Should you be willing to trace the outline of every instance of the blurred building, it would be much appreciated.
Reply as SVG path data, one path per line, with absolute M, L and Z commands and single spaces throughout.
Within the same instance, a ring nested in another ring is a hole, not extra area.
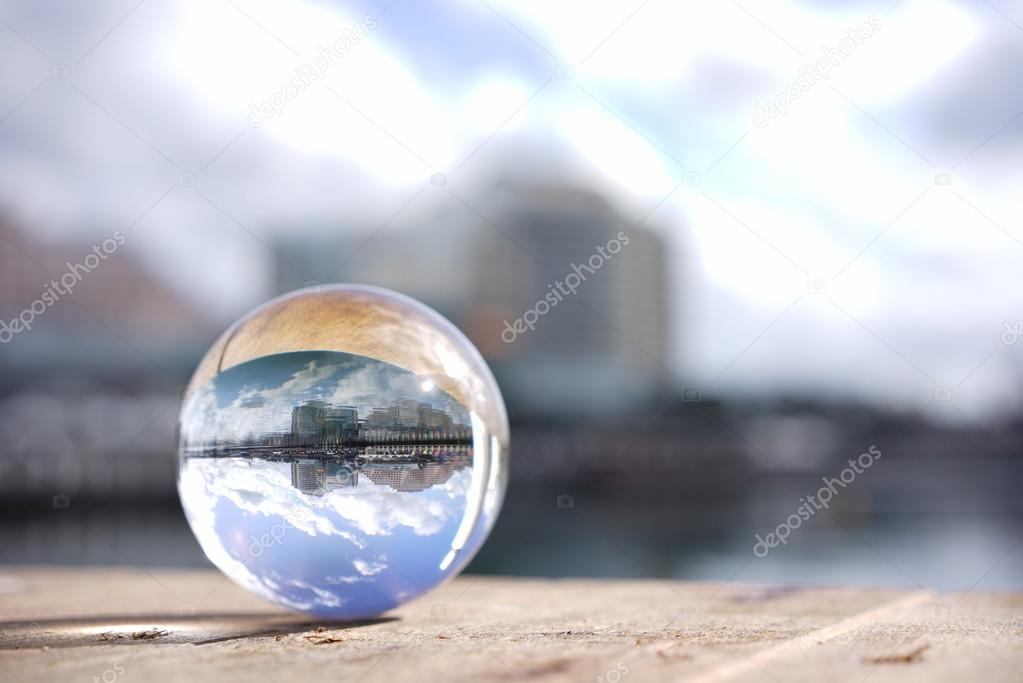
M 132 252 L 129 235 L 114 230 L 90 243 L 51 243 L 38 240 L 0 217 L 0 322 L 9 326 L 16 317 L 30 320 L 30 329 L 19 332 L 4 345 L 4 357 L 10 363 L 73 365 L 83 363 L 120 367 L 130 365 L 188 366 L 214 325 L 211 320 L 149 269 Z
M 0 329 L 9 330 L 0 336 L 0 452 L 0 494 L 41 499 L 50 496 L 136 497 L 172 496 L 176 465 L 174 427 L 180 405 L 180 391 L 203 350 L 215 333 L 213 322 L 147 267 L 132 248 L 131 235 L 110 231 L 92 241 L 55 242 L 42 240 L 0 216 Z M 29 322 L 29 329 L 13 323 L 16 318 Z
M 566 187 L 525 186 L 506 189 L 495 203 L 495 223 L 508 239 L 480 241 L 476 249 L 477 277 L 462 325 L 487 352 L 507 396 L 524 408 L 523 412 L 559 415 L 634 413 L 663 393 L 670 318 L 667 302 L 668 278 L 664 242 L 656 233 L 622 216 L 610 202 L 586 190 Z M 565 283 L 577 271 L 587 279 L 546 314 L 546 306 L 538 305 L 559 281 Z M 509 341 L 504 321 L 529 323 L 529 310 L 538 311 L 535 327 Z M 619 241 L 617 235 L 624 234 L 619 253 L 612 255 L 606 245 Z M 602 263 L 595 271 L 586 264 Z M 610 258 L 599 256 L 602 247 Z
M 560 417 L 636 413 L 665 393 L 671 320 L 666 245 L 659 233 L 622 215 L 613 204 L 590 190 L 572 186 L 507 182 L 461 201 L 453 199 L 413 219 L 416 230 L 387 229 L 369 239 L 370 230 L 346 228 L 320 233 L 321 237 L 284 238 L 274 248 L 278 253 L 277 286 L 280 293 L 309 285 L 312 272 L 328 281 L 361 282 L 394 289 L 420 299 L 452 320 L 481 350 L 497 376 L 513 414 Z M 505 330 L 516 324 L 523 331 L 513 335 Z

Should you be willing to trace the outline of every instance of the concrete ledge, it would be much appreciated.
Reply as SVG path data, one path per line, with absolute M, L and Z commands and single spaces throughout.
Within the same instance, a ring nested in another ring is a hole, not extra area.
M 1016 594 L 937 594 L 932 592 L 841 588 L 810 588 L 659 581 L 544 580 L 465 577 L 449 583 L 424 598 L 366 624 L 329 624 L 284 612 L 255 599 L 214 571 L 19 568 L 0 571 L 0 681 L 220 681 L 273 681 L 277 683 L 320 680 L 399 681 L 593 681 L 615 683 L 634 681 L 863 681 L 1012 681 L 1023 680 L 1023 596 Z

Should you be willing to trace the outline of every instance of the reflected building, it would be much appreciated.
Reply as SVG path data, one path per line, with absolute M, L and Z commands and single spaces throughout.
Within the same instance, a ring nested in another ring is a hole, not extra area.
M 292 409 L 291 435 L 300 439 L 320 439 L 324 432 L 326 403 L 318 400 L 308 400 Z
M 349 442 L 357 439 L 359 429 L 358 412 L 356 408 L 349 406 L 328 406 L 324 411 L 324 435 L 327 441 L 338 442 Z
M 398 425 L 399 417 L 397 405 L 386 408 L 374 408 L 366 421 L 367 427 L 380 428 L 385 428 Z
M 421 442 L 428 439 L 463 440 L 470 438 L 469 425 L 457 424 L 445 410 L 415 399 L 403 397 L 396 399 L 391 406 L 373 408 L 364 420 L 360 420 L 358 408 L 351 406 L 336 406 L 320 400 L 306 400 L 291 410 L 291 432 L 286 436 L 292 446 L 353 446 L 375 443 Z M 280 435 L 268 433 L 264 435 L 261 443 L 249 446 L 275 446 L 280 439 Z
M 307 400 L 292 409 L 291 428 L 291 435 L 299 441 L 323 441 L 331 443 L 353 441 L 358 438 L 359 424 L 358 410 L 354 407 L 330 405 L 320 400 Z
M 368 464 L 363 467 L 363 473 L 367 479 L 378 485 L 386 485 L 397 491 L 404 492 L 419 492 L 444 483 L 450 479 L 453 474 L 467 466 L 467 461 L 455 462 L 419 464 L 413 463 L 385 464 Z
M 320 496 L 337 489 L 357 487 L 359 482 L 359 472 L 357 466 L 346 463 L 330 462 L 323 462 L 319 460 L 302 458 L 291 462 L 291 478 L 292 486 L 306 494 Z
M 361 419 L 358 407 L 333 405 L 318 399 L 306 399 L 290 409 L 290 430 L 254 433 L 242 438 L 231 435 L 226 440 L 218 436 L 203 444 L 187 446 L 191 457 L 249 456 L 275 459 L 353 456 L 378 448 L 406 449 L 412 447 L 471 445 L 473 432 L 466 415 L 452 415 L 448 410 L 414 399 L 398 397 L 389 406 L 371 408 L 366 419 Z
M 420 492 L 445 483 L 457 472 L 472 465 L 471 449 L 463 448 L 434 455 L 424 455 L 421 451 L 407 450 L 402 453 L 368 453 L 363 456 L 327 461 L 314 458 L 298 458 L 291 461 L 291 485 L 307 495 L 321 496 L 338 489 L 359 487 L 360 473 L 372 484 L 389 486 L 393 490 L 401 492 Z
M 325 467 L 319 461 L 310 459 L 301 459 L 291 462 L 291 478 L 293 486 L 304 493 L 314 495 L 322 495 L 325 487 Z
M 433 407 L 428 404 L 409 398 L 400 398 L 394 405 L 387 408 L 375 409 L 367 421 L 367 426 L 378 428 L 450 430 L 453 426 L 452 418 L 445 411 Z
M 468 410 L 437 387 L 424 388 L 424 380 L 406 370 L 371 359 L 337 352 L 312 351 L 268 356 L 227 370 L 199 390 L 188 405 L 196 414 L 182 422 L 194 426 L 194 436 L 183 430 L 181 445 L 184 458 L 209 459 L 225 458 L 270 463 L 282 473 L 289 472 L 291 486 L 307 496 L 324 496 L 335 490 L 386 486 L 398 492 L 420 492 L 448 481 L 455 472 L 473 465 L 473 433 Z M 217 396 L 217 383 L 230 374 L 240 376 L 228 385 L 236 394 L 245 386 L 246 397 L 268 416 L 266 429 L 235 437 L 231 426 L 239 421 L 237 401 L 227 401 L 216 420 L 210 418 Z M 353 373 L 375 388 L 368 395 L 363 388 L 345 393 L 338 390 Z M 320 385 L 303 385 L 289 396 L 279 388 L 297 386 L 291 379 L 315 372 Z M 330 402 L 322 397 L 346 395 L 348 405 Z M 260 380 L 268 376 L 274 379 L 257 389 Z

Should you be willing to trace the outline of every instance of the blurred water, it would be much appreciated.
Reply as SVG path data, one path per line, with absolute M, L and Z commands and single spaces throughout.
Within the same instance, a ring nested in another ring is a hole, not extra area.
M 848 512 L 814 518 L 793 532 L 786 545 L 778 545 L 763 558 L 753 555 L 757 534 L 765 535 L 795 509 L 799 496 L 782 486 L 755 494 L 756 500 L 743 500 L 744 496 L 713 498 L 698 495 L 682 500 L 640 498 L 603 500 L 587 494 L 574 495 L 574 508 L 558 508 L 554 490 L 529 501 L 513 497 L 491 540 L 469 571 L 522 575 L 620 577 L 797 584 L 924 587 L 940 590 L 1020 590 L 1023 586 L 1023 515 L 1017 506 L 1011 514 L 985 509 L 957 509 L 951 504 L 866 515 Z
M 751 479 L 741 488 L 687 486 L 670 493 L 638 495 L 629 491 L 564 484 L 514 481 L 493 533 L 467 572 L 516 575 L 663 578 L 692 580 L 874 586 L 926 587 L 938 590 L 1023 590 L 1023 502 L 1014 490 L 1023 475 L 1023 464 L 1011 462 L 952 473 L 939 461 L 924 469 L 912 464 L 869 472 L 836 499 L 827 514 L 819 514 L 793 531 L 787 545 L 777 546 L 761 559 L 753 555 L 755 535 L 770 532 L 798 507 L 800 498 L 821 485 L 815 477 L 768 476 Z M 179 510 L 166 506 L 112 508 L 97 501 L 72 502 L 71 509 L 43 509 L 25 525 L 6 514 L 0 529 L 0 563 L 119 564 L 197 567 L 207 565 Z

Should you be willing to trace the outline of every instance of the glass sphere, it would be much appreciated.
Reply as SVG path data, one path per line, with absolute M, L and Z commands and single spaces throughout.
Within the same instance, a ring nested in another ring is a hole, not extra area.
M 236 583 L 267 599 L 299 611 L 333 619 L 351 620 L 369 618 L 419 595 L 459 572 L 479 549 L 496 520 L 507 484 L 508 428 L 504 405 L 494 378 L 476 349 L 453 325 L 423 304 L 391 291 L 366 286 L 336 285 L 290 293 L 255 309 L 232 326 L 204 356 L 190 383 L 179 421 L 179 494 L 189 523 L 207 557 Z

